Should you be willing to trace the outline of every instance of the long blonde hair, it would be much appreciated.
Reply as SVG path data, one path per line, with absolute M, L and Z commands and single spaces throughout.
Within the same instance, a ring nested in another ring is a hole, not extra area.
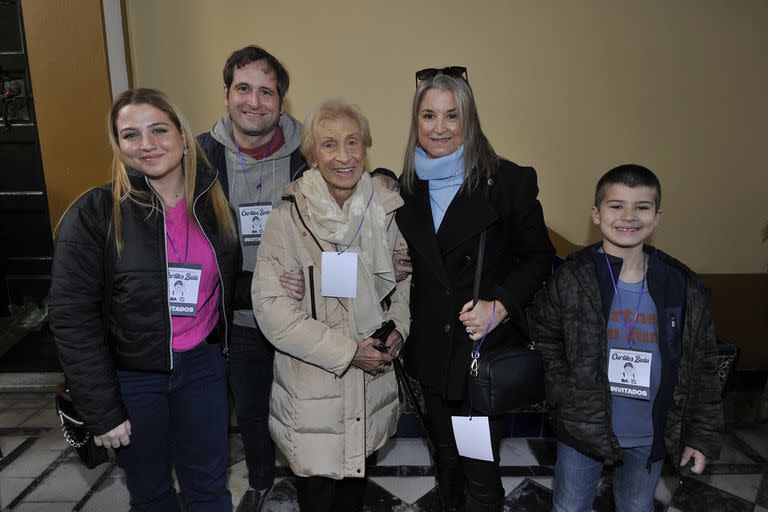
M 149 105 L 165 113 L 182 134 L 187 146 L 185 155 L 182 159 L 182 170 L 184 182 L 184 194 L 188 216 L 193 217 L 194 195 L 198 159 L 206 165 L 210 165 L 204 153 L 199 147 L 188 123 L 178 107 L 161 91 L 148 88 L 136 88 L 121 93 L 114 101 L 108 116 L 108 134 L 113 153 L 111 170 L 113 203 L 112 224 L 118 255 L 123 248 L 121 210 L 119 205 L 128 200 L 159 213 L 164 208 L 158 195 L 134 189 L 131 185 L 119 145 L 116 122 L 121 109 L 128 105 Z M 209 190 L 209 198 L 219 230 L 229 239 L 236 239 L 236 230 L 229 203 L 226 198 L 218 179 Z
M 412 113 L 409 136 L 405 151 L 403 168 L 404 188 L 409 192 L 413 192 L 416 184 L 414 157 L 415 150 L 418 144 L 418 128 L 419 110 L 424 97 L 429 90 L 435 89 L 452 92 L 456 103 L 460 124 L 464 134 L 464 155 L 463 159 L 464 177 L 462 188 L 474 189 L 483 178 L 490 176 L 498 162 L 499 158 L 482 130 L 472 90 L 469 84 L 465 79 L 460 77 L 456 78 L 438 72 L 435 76 L 418 82 L 412 105 Z

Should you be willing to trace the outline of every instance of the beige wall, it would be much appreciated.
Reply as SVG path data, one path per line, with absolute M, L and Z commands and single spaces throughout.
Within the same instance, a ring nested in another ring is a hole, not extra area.
M 103 183 L 109 178 L 109 166 L 112 155 L 105 132 L 105 118 L 111 102 L 109 78 L 104 42 L 101 0 L 72 0 L 52 2 L 47 0 L 23 0 L 22 5 L 30 69 L 49 206 L 51 225 L 55 226 L 69 203 L 84 190 Z
M 763 0 L 661 0 L 523 1 L 393 0 L 375 3 L 362 0 L 304 0 L 279 2 L 179 0 L 126 0 L 135 85 L 163 88 L 183 106 L 196 130 L 207 130 L 223 111 L 221 68 L 231 50 L 253 42 L 268 48 L 284 62 L 292 76 L 288 107 L 299 119 L 316 100 L 339 95 L 359 104 L 372 123 L 374 146 L 369 155 L 371 165 L 398 169 L 407 132 L 414 71 L 427 66 L 467 65 L 485 130 L 500 155 L 537 168 L 547 224 L 575 244 L 584 244 L 594 239 L 588 216 L 595 180 L 609 167 L 629 161 L 645 164 L 658 173 L 664 188 L 664 217 L 653 242 L 704 273 L 760 273 L 768 262 L 768 246 L 761 244 L 760 230 L 768 221 L 768 151 L 764 151 L 768 122 L 768 67 L 765 62 L 768 39 L 768 4 Z

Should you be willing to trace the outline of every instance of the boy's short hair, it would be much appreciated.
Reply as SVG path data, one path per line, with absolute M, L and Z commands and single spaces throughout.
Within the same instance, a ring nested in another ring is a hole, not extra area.
M 660 182 L 655 174 L 650 170 L 643 166 L 635 164 L 625 164 L 614 168 L 605 173 L 598 181 L 595 192 L 594 206 L 599 209 L 601 203 L 605 196 L 605 190 L 609 185 L 618 184 L 622 184 L 632 188 L 643 186 L 655 189 L 656 194 L 655 207 L 658 212 L 661 205 L 661 187 Z
M 249 45 L 232 53 L 228 59 L 223 70 L 223 77 L 226 88 L 229 89 L 233 81 L 235 68 L 239 69 L 253 62 L 263 61 L 268 71 L 274 72 L 276 76 L 277 86 L 277 92 L 281 101 L 284 99 L 289 87 L 289 75 L 287 71 L 279 61 L 271 54 L 262 48 L 254 45 Z

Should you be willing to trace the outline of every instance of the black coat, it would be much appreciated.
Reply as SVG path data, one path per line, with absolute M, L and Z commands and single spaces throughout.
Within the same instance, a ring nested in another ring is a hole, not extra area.
M 113 200 L 110 185 L 86 192 L 66 212 L 59 227 L 55 247 L 48 307 L 50 325 L 73 400 L 89 431 L 96 435 L 104 434 L 128 418 L 121 400 L 116 370 L 132 370 L 167 373 L 171 371 L 171 320 L 168 303 L 165 215 L 127 200 L 121 205 L 123 250 L 117 259 L 114 238 L 110 230 Z M 201 228 L 214 249 L 223 285 L 219 335 L 220 340 L 226 338 L 236 270 L 241 267 L 237 239 L 228 240 L 219 232 L 207 193 L 216 181 L 216 171 L 200 168 L 197 173 L 194 212 Z M 146 193 L 152 193 L 142 174 L 131 172 L 129 176 L 133 187 Z
M 605 370 L 607 363 L 607 323 L 614 291 L 603 255 L 597 251 L 599 243 L 571 255 L 537 296 L 529 311 L 532 335 L 543 356 L 546 367 L 547 400 L 552 407 L 552 424 L 559 440 L 590 456 L 610 460 L 621 460 L 621 449 L 613 431 L 609 385 Z M 669 452 L 675 465 L 679 464 L 684 445 L 697 449 L 709 458 L 717 458 L 722 441 L 723 417 L 716 363 L 717 348 L 714 327 L 707 308 L 708 293 L 702 280 L 682 263 L 647 245 L 648 263 L 647 280 L 649 293 L 657 309 L 659 349 L 662 363 L 660 387 L 653 405 L 654 439 L 649 461 L 661 460 Z M 622 259 L 609 257 L 614 275 L 620 275 Z
M 458 317 L 462 306 L 472 299 L 475 270 L 481 231 L 488 230 L 479 299 L 487 300 L 498 299 L 508 311 L 509 320 L 490 333 L 485 343 L 486 348 L 501 342 L 526 343 L 528 339 L 524 308 L 540 287 L 551 268 L 554 254 L 537 197 L 538 191 L 534 168 L 520 166 L 502 159 L 490 180 L 489 201 L 482 182 L 474 191 L 460 190 L 449 206 L 437 234 L 434 229 L 427 182 L 418 180 L 413 194 L 403 191 L 405 205 L 398 210 L 397 218 L 398 226 L 408 243 L 413 266 L 411 300 L 412 326 L 404 351 L 405 362 L 408 372 L 423 385 L 449 399 L 460 399 L 465 396 L 472 343 Z

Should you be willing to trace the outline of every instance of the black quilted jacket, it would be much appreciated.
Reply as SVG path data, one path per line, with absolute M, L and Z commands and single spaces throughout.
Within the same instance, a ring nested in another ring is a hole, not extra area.
M 551 407 L 551 420 L 558 439 L 585 454 L 608 461 L 621 460 L 621 448 L 612 430 L 611 399 L 606 371 L 607 357 L 606 325 L 614 292 L 603 254 L 598 252 L 600 243 L 572 254 L 536 297 L 528 313 L 532 337 L 543 356 L 547 370 L 546 395 Z M 677 260 L 650 246 L 644 248 L 649 257 L 647 278 L 649 292 L 657 308 L 659 344 L 662 366 L 660 388 L 653 405 L 654 440 L 649 461 L 661 460 L 668 452 L 675 466 L 679 464 L 683 448 L 690 445 L 711 459 L 718 458 L 722 440 L 723 418 L 716 362 L 717 349 L 714 326 L 707 308 L 708 292 L 701 278 Z M 620 275 L 622 259 L 610 257 L 614 275 Z
M 135 370 L 151 372 L 171 372 L 171 320 L 168 305 L 165 229 L 163 215 L 128 200 L 122 204 L 122 229 L 124 245 L 120 257 L 116 258 L 114 239 L 110 232 L 112 204 L 111 186 L 107 185 L 85 193 L 66 212 L 59 227 L 55 247 L 48 309 L 50 326 L 75 406 L 93 435 L 104 434 L 128 418 L 121 399 L 116 370 Z M 235 273 L 241 263 L 237 240 L 227 240 L 218 230 L 212 208 L 208 204 L 208 192 L 216 179 L 216 171 L 200 167 L 197 172 L 194 212 L 201 228 L 214 249 L 223 286 L 218 341 L 226 340 Z M 131 171 L 129 177 L 134 188 L 149 193 L 150 189 L 142 175 Z

